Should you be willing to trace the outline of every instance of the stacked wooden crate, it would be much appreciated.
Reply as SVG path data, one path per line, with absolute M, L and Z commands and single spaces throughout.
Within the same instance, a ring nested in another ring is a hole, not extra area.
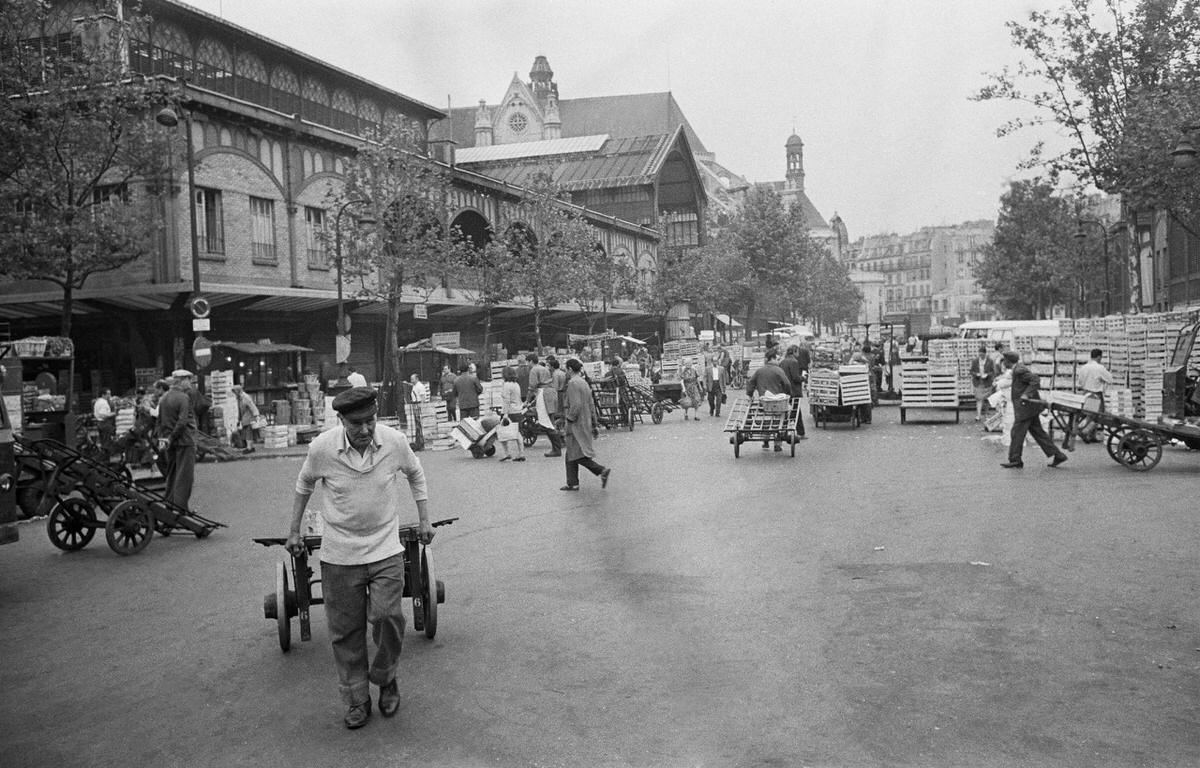
M 844 406 L 855 405 L 871 405 L 869 371 L 866 365 L 844 365 L 839 367 L 838 374 L 840 381 L 840 404 Z M 957 395 L 954 403 L 957 405 Z
M 823 367 L 813 369 L 809 372 L 808 387 L 808 395 L 810 402 L 815 405 L 830 406 L 836 406 L 840 404 L 840 377 L 837 370 Z
M 911 359 L 902 362 L 903 387 L 901 401 L 901 407 L 912 407 L 957 408 L 958 404 L 957 381 L 957 368 L 918 359 Z

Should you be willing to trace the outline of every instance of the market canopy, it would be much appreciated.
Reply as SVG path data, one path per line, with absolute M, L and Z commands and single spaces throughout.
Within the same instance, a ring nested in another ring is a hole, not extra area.
M 717 313 L 714 316 L 718 321 L 725 325 L 732 327 L 742 327 L 742 324 L 726 314 Z
M 252 342 L 237 342 L 213 341 L 210 346 L 232 349 L 239 352 L 249 354 L 262 354 L 304 352 L 313 352 L 312 348 L 286 343 L 273 343 L 268 341 Z
M 615 338 L 623 339 L 622 340 L 640 345 L 644 345 L 646 342 L 640 340 L 632 337 L 623 335 L 620 335 Z
M 458 347 L 434 346 L 429 338 L 425 338 L 411 343 L 401 348 L 401 352 L 420 351 L 433 351 L 447 355 L 475 355 L 473 351 L 464 348 Z

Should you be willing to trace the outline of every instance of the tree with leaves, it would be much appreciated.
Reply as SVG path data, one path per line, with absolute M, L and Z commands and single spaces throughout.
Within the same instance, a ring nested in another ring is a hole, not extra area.
M 851 323 L 857 320 L 863 296 L 851 279 L 846 265 L 841 262 L 826 248 L 817 246 L 815 258 L 811 261 L 806 274 L 806 292 L 799 306 L 799 315 L 813 319 L 817 333 L 824 328 L 832 328 L 841 323 Z
M 577 291 L 575 301 L 588 318 L 588 334 L 593 334 L 596 320 L 600 319 L 604 328 L 608 327 L 608 309 L 620 298 L 632 295 L 637 287 L 633 268 L 629 263 L 616 259 L 597 243 L 593 248 L 587 261 L 582 263 L 575 286 Z
M 0 272 L 12 279 L 41 279 L 57 284 L 64 292 L 60 334 L 70 336 L 74 295 L 93 275 L 118 269 L 152 252 L 161 223 L 154 211 L 157 193 L 149 184 L 165 176 L 169 134 L 154 122 L 154 112 L 174 97 L 158 82 L 128 77 L 123 69 L 122 48 L 140 19 L 121 20 L 113 3 L 100 5 L 107 13 L 76 22 L 64 18 L 50 4 L 31 0 L 11 0 L 0 7 L 0 86 L 7 98 L 0 99 L 0 231 Z M 73 29 L 80 33 L 67 44 L 59 35 Z
M 1064 173 L 1076 183 L 1120 195 L 1130 209 L 1165 209 L 1194 234 L 1200 211 L 1200 189 L 1193 170 L 1174 167 L 1169 153 L 1179 138 L 1181 126 L 1200 124 L 1200 2 L 1196 0 L 1140 0 L 1136 2 L 1071 0 L 1057 11 L 1031 11 L 1026 21 L 1008 23 L 1014 46 L 1024 54 L 1023 61 L 990 76 L 990 82 L 975 95 L 978 100 L 1006 100 L 1033 108 L 1033 117 L 1015 119 L 998 129 L 1001 136 L 1029 126 L 1054 125 L 1070 139 L 1064 151 L 1048 151 L 1043 141 L 1035 145 L 1024 168 L 1044 168 L 1055 185 Z
M 384 388 L 399 382 L 399 310 L 402 302 L 423 303 L 454 276 L 455 267 L 465 262 L 467 245 L 444 226 L 450 182 L 441 168 L 424 153 L 418 137 L 407 125 L 387 125 L 381 135 L 367 139 L 347 164 L 343 187 L 330 197 L 331 208 L 337 208 L 349 201 L 362 201 L 355 209 L 360 215 L 343 224 L 343 279 L 356 297 L 387 302 Z
M 491 238 L 480 248 L 468 243 L 460 237 L 464 247 L 458 252 L 462 262 L 454 271 L 460 278 L 463 291 L 475 305 L 484 308 L 484 327 L 483 340 L 485 364 L 490 362 L 489 349 L 495 310 L 503 303 L 512 299 L 514 287 L 504 273 L 509 264 L 509 253 L 506 245 Z
M 539 353 L 543 347 L 542 323 L 545 312 L 582 295 L 582 287 L 591 279 L 587 266 L 591 261 L 596 241 L 594 231 L 576 210 L 566 204 L 548 172 L 536 171 L 530 175 L 522 198 L 509 215 L 510 223 L 503 239 L 506 249 L 501 274 L 507 279 L 512 302 L 533 309 L 535 342 Z
M 1014 181 L 1001 200 L 1001 207 L 992 243 L 984 247 L 984 256 L 977 268 L 978 281 L 989 302 L 1013 319 L 1043 319 L 1049 317 L 1053 306 L 1070 302 L 1074 294 L 1073 287 L 1062 278 L 1079 249 L 1074 239 L 1076 215 L 1071 202 L 1057 195 L 1050 182 L 1036 180 Z

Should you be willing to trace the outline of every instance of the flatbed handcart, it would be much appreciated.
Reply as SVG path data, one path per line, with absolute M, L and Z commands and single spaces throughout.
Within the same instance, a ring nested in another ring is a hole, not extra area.
M 789 443 L 791 447 L 791 456 L 795 456 L 795 447 L 799 439 L 798 433 L 802 407 L 801 398 L 797 397 L 775 401 L 764 401 L 760 398 L 741 396 L 733 401 L 723 432 L 731 433 L 730 440 L 734 448 L 735 459 L 740 457 L 740 447 L 743 442 L 760 440 L 765 441 L 778 440 Z
M 653 385 L 630 382 L 627 392 L 631 403 L 640 415 L 648 415 L 654 424 L 661 424 L 664 414 L 671 412 L 677 408 L 676 404 L 681 394 L 681 385 L 675 387 L 674 393 L 669 389 L 659 390 L 657 384 Z
M 83 455 L 61 443 L 47 439 L 30 441 L 21 438 L 17 443 L 28 465 L 51 469 L 41 475 L 39 511 L 48 511 L 47 534 L 52 544 L 66 551 L 80 550 L 89 543 L 97 530 L 103 529 L 110 548 L 119 555 L 136 554 L 149 545 L 154 532 L 167 537 L 178 529 L 186 530 L 201 540 L 225 524 L 208 519 L 170 500 L 161 486 L 148 481 L 135 481 L 123 466 L 120 471 L 106 463 Z
M 1194 450 L 1200 450 L 1200 424 L 1181 419 L 1167 418 L 1154 422 L 1100 411 L 1100 400 L 1092 395 L 1058 392 L 1045 392 L 1041 402 L 1048 407 L 1055 423 L 1064 433 L 1063 448 L 1073 450 L 1075 438 L 1083 421 L 1090 421 L 1106 435 L 1106 450 L 1113 460 L 1133 471 L 1150 471 L 1161 461 L 1164 446 L 1176 440 Z
M 816 427 L 827 428 L 830 422 L 850 423 L 854 428 L 869 420 L 871 405 L 869 374 L 865 365 L 848 365 L 837 368 L 816 368 L 811 371 L 809 377 L 809 394 L 810 410 Z
M 598 421 L 598 425 L 609 429 L 624 427 L 630 431 L 634 429 L 635 423 L 642 421 L 640 411 L 619 392 L 614 382 L 610 381 L 592 381 L 590 383 Z
M 275 589 L 263 597 L 264 618 L 276 621 L 279 644 L 284 653 L 291 648 L 291 618 L 299 618 L 300 641 L 311 640 L 310 606 L 323 604 L 323 596 L 315 595 L 313 589 L 320 581 L 308 559 L 322 544 L 322 535 L 307 535 L 302 538 L 304 549 L 299 555 L 289 553 L 290 565 L 281 560 L 274 565 Z M 403 550 L 405 569 L 403 597 L 412 597 L 413 629 L 423 632 L 427 638 L 433 639 L 437 629 L 437 605 L 445 602 L 444 582 L 435 579 L 430 548 L 419 541 L 418 525 L 400 526 L 399 537 L 404 546 Z M 287 538 L 261 537 L 252 540 L 264 546 L 286 546 Z M 438 527 L 450 524 L 459 519 L 455 517 L 432 522 L 431 526 Z

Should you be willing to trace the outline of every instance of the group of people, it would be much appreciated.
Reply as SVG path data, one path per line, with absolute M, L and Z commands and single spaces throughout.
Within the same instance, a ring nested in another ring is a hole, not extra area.
M 1032 438 L 1049 460 L 1049 467 L 1058 467 L 1068 459 L 1067 454 L 1054 444 L 1040 421 L 1045 406 L 1040 394 L 1040 377 L 1022 362 L 1018 353 L 1012 350 L 1004 351 L 1002 343 L 996 342 L 990 352 L 986 344 L 980 344 L 977 357 L 973 359 L 970 368 L 976 403 L 976 422 L 983 418 L 986 403 L 996 406 L 1008 441 L 1008 457 L 1001 467 L 1014 469 L 1024 467 L 1023 452 L 1026 435 Z M 1099 348 L 1090 350 L 1089 361 L 1076 371 L 1076 389 L 1097 399 L 1100 411 L 1104 411 L 1104 390 L 1114 379 L 1102 363 L 1103 353 Z M 1080 435 L 1085 442 L 1093 441 L 1095 427 L 1094 423 Z

